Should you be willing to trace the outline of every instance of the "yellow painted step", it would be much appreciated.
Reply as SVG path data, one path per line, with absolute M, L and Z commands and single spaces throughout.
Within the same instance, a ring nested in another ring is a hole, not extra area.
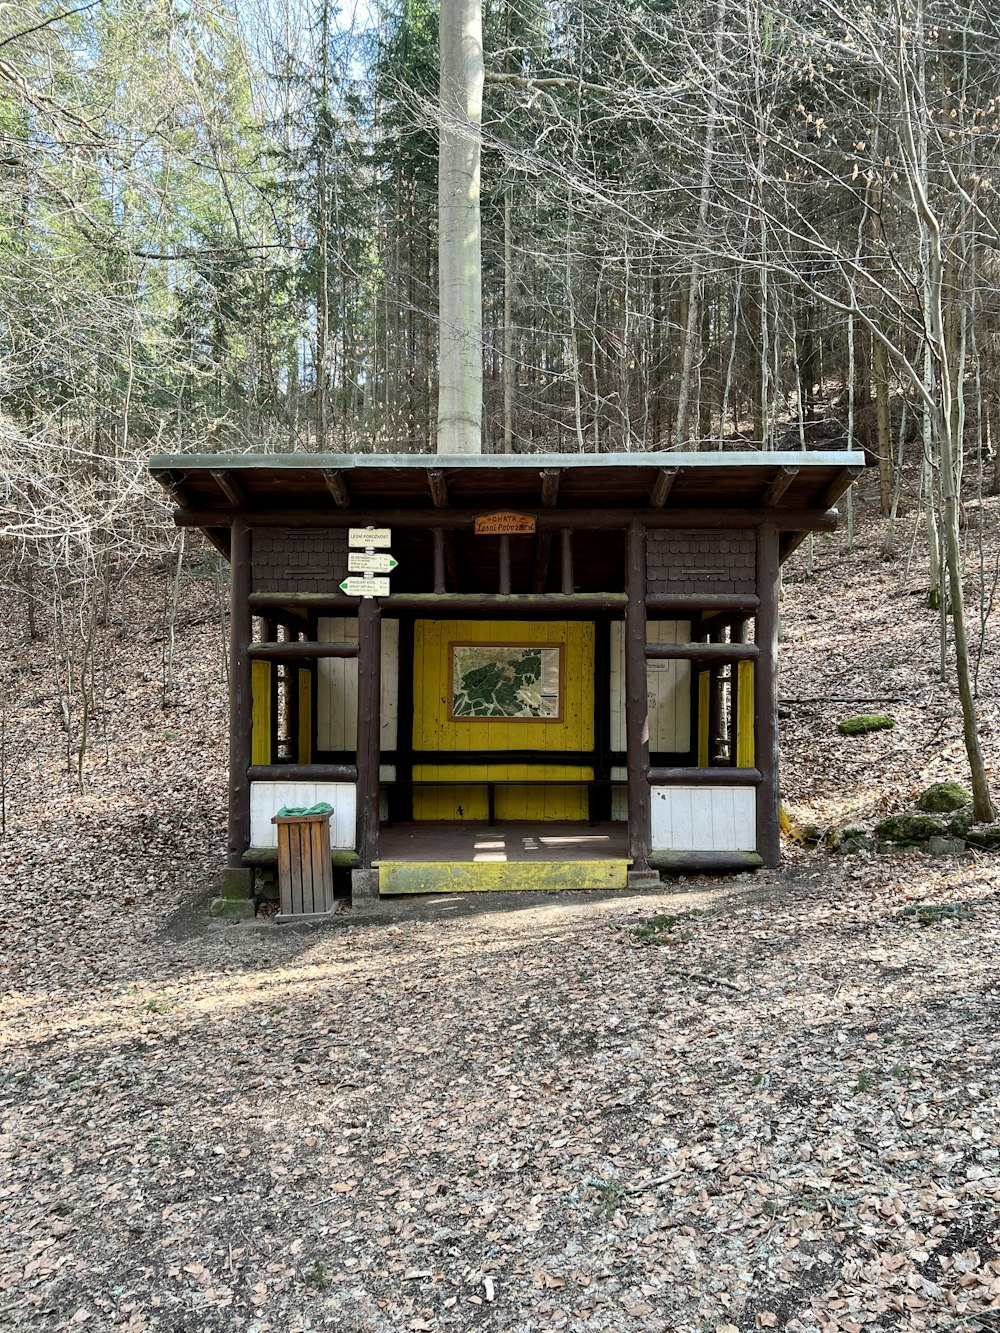
M 457 892 L 576 890 L 589 889 L 626 889 L 629 864 L 625 859 L 551 862 L 501 862 L 479 863 L 412 861 L 383 861 L 378 863 L 380 895 L 390 895 Z

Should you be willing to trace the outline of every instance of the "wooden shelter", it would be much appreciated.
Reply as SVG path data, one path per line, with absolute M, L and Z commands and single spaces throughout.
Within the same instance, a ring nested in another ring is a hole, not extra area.
M 860 453 L 790 452 L 494 456 L 186 455 L 153 458 L 150 469 L 176 501 L 175 522 L 200 529 L 232 564 L 229 864 L 233 871 L 274 857 L 274 815 L 280 806 L 331 803 L 334 859 L 356 870 L 354 886 L 378 881 L 382 892 L 492 887 L 622 885 L 660 869 L 688 871 L 777 865 L 780 856 L 776 693 L 779 563 L 810 533 L 834 530 L 837 502 L 864 465 Z

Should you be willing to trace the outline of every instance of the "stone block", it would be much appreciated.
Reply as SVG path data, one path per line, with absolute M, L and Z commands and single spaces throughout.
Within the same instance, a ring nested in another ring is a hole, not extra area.
M 254 889 L 254 870 L 249 867 L 237 867 L 227 866 L 222 869 L 219 878 L 219 893 L 221 898 L 230 900 L 253 899 Z
M 927 850 L 930 855 L 953 855 L 963 853 L 966 849 L 966 843 L 964 839 L 958 838 L 949 838 L 941 836 L 933 836 L 928 839 Z
M 353 904 L 379 902 L 379 873 L 377 869 L 352 869 L 351 874 L 351 896 Z
M 212 918 L 241 921 L 253 919 L 255 915 L 255 903 L 249 899 L 219 897 L 212 900 L 210 911 Z
M 635 889 L 656 889 L 661 887 L 661 878 L 658 871 L 651 869 L 643 870 L 629 869 L 627 875 L 627 887 Z

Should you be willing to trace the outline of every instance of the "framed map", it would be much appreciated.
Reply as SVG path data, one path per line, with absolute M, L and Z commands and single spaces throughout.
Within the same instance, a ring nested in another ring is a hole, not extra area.
M 489 719 L 559 721 L 561 717 L 562 650 L 560 645 L 469 644 L 453 643 L 449 645 L 451 694 L 449 719 L 485 720 Z

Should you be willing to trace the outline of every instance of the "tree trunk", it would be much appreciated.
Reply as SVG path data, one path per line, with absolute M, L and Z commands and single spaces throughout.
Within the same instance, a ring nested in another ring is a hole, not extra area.
M 483 374 L 482 363 L 482 279 L 480 189 L 481 126 L 484 75 L 481 0 L 442 0 L 440 11 L 440 126 L 438 183 L 440 339 L 437 453 L 477 454 L 482 450 Z

